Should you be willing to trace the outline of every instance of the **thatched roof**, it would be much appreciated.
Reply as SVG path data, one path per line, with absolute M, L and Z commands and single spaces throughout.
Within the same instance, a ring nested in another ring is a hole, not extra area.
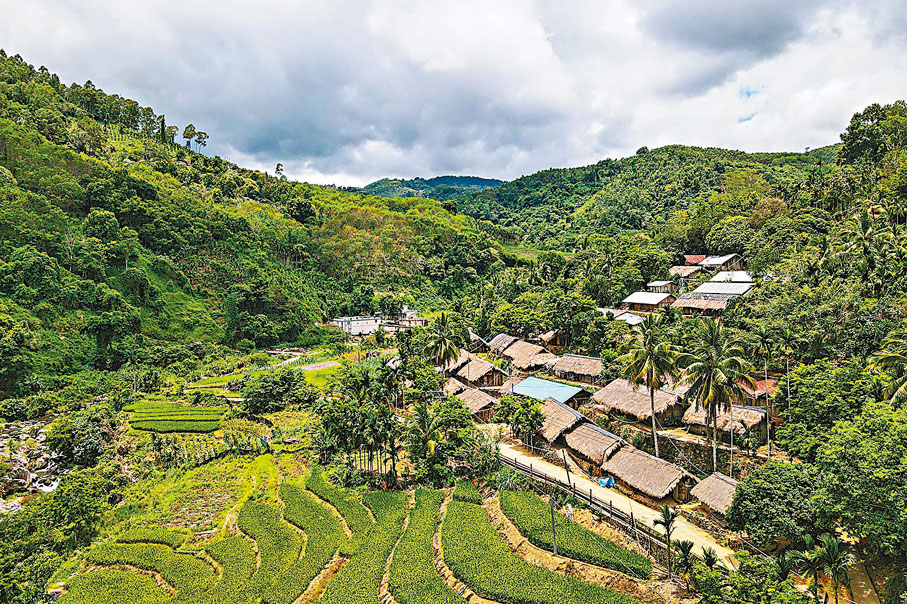
M 538 336 L 539 340 L 547 344 L 548 344 L 557 337 L 558 333 L 557 330 L 550 330 Z
M 502 395 L 508 394 L 512 394 L 512 390 L 525 378 L 517 376 L 511 376 L 503 383 L 499 389 L 499 393 Z
M 556 375 L 571 374 L 595 377 L 600 376 L 604 368 L 603 362 L 600 358 L 569 354 L 565 354 L 557 359 L 552 368 L 552 370 Z
M 594 463 L 599 466 L 623 445 L 626 444 L 624 440 L 617 436 L 590 422 L 586 421 L 567 434 L 565 438 L 569 447 Z
M 521 340 L 516 340 L 504 351 L 503 355 L 514 360 L 519 360 L 527 359 L 541 352 L 545 351 L 544 347 Z
M 481 344 L 487 346 L 490 344 L 487 342 L 477 334 L 470 328 L 467 328 L 471 344 Z
M 732 503 L 733 499 L 738 483 L 738 481 L 723 474 L 716 472 L 697 484 L 691 491 L 691 495 L 693 496 L 710 509 L 720 514 L 724 515 Z
M 717 418 L 718 431 L 729 432 L 733 424 L 735 434 L 743 434 L 747 429 L 757 425 L 765 420 L 765 411 L 751 407 L 733 406 L 730 410 L 720 412 Z M 682 422 L 689 425 L 707 425 L 707 411 L 705 407 L 696 408 L 696 405 L 691 405 L 684 413 Z
M 620 449 L 609 459 L 602 464 L 602 471 L 614 476 L 633 488 L 655 499 L 661 499 L 669 495 L 679 482 L 690 475 L 680 467 L 628 445 Z
M 678 265 L 672 266 L 669 270 L 669 274 L 678 276 L 682 278 L 686 278 L 703 270 L 701 266 L 685 266 Z
M 542 405 L 542 411 L 545 417 L 543 424 L 540 430 L 541 434 L 549 443 L 553 443 L 560 435 L 569 430 L 585 419 L 583 415 L 568 406 L 557 401 L 552 398 L 547 398 Z
M 492 351 L 497 354 L 501 354 L 511 345 L 519 339 L 504 333 L 501 333 L 496 336 L 487 343 Z
M 453 396 L 459 393 L 467 387 L 459 381 L 454 378 L 448 378 L 444 384 L 442 389 L 445 394 L 449 396 Z
M 442 366 L 443 369 L 449 372 L 458 370 L 470 361 L 474 356 L 465 349 L 460 349 L 459 355 L 454 359 L 446 361 Z
M 497 371 L 503 374 L 503 370 L 489 362 L 476 356 L 472 355 L 470 361 L 464 365 L 457 371 L 456 376 L 471 382 L 474 382 L 489 373 Z
M 738 296 L 731 295 L 709 294 L 683 293 L 676 301 L 672 303 L 671 308 L 705 310 L 723 310 L 727 308 L 729 302 Z
M 592 397 L 594 403 L 593 408 L 597 405 L 635 418 L 641 421 L 651 418 L 652 413 L 649 393 L 645 386 L 639 386 L 636 390 L 632 383 L 624 379 L 616 379 L 595 393 Z M 677 402 L 677 396 L 661 390 L 655 390 L 655 414 L 662 413 Z
M 496 399 L 488 394 L 479 390 L 470 388 L 467 388 L 455 396 L 462 401 L 472 414 L 478 413 L 492 406 L 496 403 Z
M 517 369 L 526 370 L 536 369 L 548 366 L 556 361 L 558 357 L 555 355 L 547 351 L 543 351 L 533 355 L 514 358 L 511 364 Z

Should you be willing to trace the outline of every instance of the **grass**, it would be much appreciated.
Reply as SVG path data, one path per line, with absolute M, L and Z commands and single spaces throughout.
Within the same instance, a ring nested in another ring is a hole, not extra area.
M 207 545 L 205 549 L 210 556 L 221 565 L 222 569 L 221 577 L 213 588 L 205 593 L 201 601 L 205 604 L 245 604 L 249 599 L 245 589 L 256 570 L 256 559 L 254 550 L 251 542 L 241 536 L 233 536 Z
M 481 506 L 453 500 L 448 506 L 441 532 L 445 560 L 456 577 L 468 585 L 479 595 L 505 604 L 585 604 L 592 602 L 607 604 L 631 604 L 637 601 L 622 594 L 532 565 L 513 553 L 503 541 Z
M 484 500 L 472 481 L 464 479 L 456 482 L 452 497 L 454 500 L 481 505 Z
M 652 563 L 647 557 L 625 549 L 588 530 L 561 514 L 554 514 L 558 554 L 562 556 L 627 573 L 639 577 L 650 578 L 652 571 Z M 548 504 L 533 492 L 502 491 L 500 497 L 501 508 L 505 514 L 528 540 L 536 546 L 550 551 L 552 547 L 551 516 Z
M 443 491 L 420 489 L 415 492 L 415 504 L 410 514 L 409 523 L 394 552 L 389 575 L 389 587 L 398 604 L 465 604 L 466 600 L 457 595 L 441 578 L 434 565 L 434 551 L 432 539 L 440 523 L 440 508 L 445 496 Z
M 172 402 L 152 400 L 144 400 L 127 406 L 123 409 L 131 414 L 130 423 L 132 429 L 162 433 L 208 433 L 213 432 L 220 428 L 221 418 L 227 409 L 223 407 L 205 407 L 186 405 Z

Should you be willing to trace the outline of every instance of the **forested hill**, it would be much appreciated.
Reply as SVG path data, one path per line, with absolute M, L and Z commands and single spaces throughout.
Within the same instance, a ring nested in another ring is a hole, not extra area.
M 523 241 L 554 246 L 571 243 L 580 235 L 595 232 L 615 233 L 627 229 L 645 229 L 668 219 L 675 211 L 688 209 L 727 190 L 728 175 L 737 172 L 750 172 L 766 182 L 763 188 L 781 192 L 784 197 L 793 196 L 799 188 L 821 164 L 833 161 L 837 147 L 827 147 L 806 153 L 748 153 L 722 149 L 674 145 L 650 150 L 644 147 L 633 156 L 617 160 L 607 159 L 589 166 L 546 170 L 505 183 L 499 187 L 478 192 L 459 200 L 460 211 L 508 227 L 518 227 L 518 235 Z
M 362 188 L 360 192 L 383 197 L 428 197 L 442 201 L 452 200 L 470 193 L 500 186 L 505 181 L 471 176 L 440 176 L 427 179 L 420 178 L 408 179 L 391 179 L 387 178 L 376 181 Z
M 115 367 L 149 351 L 152 342 L 211 340 L 234 344 L 248 340 L 259 346 L 304 341 L 313 324 L 332 314 L 369 310 L 382 295 L 391 304 L 416 301 L 423 310 L 441 305 L 479 277 L 502 266 L 502 248 L 469 217 L 448 213 L 435 199 L 387 198 L 342 192 L 273 177 L 192 150 L 205 144 L 207 135 L 192 134 L 185 146 L 176 142 L 180 129 L 154 110 L 87 84 L 63 85 L 55 74 L 0 52 L 0 326 L 19 325 L 16 335 L 5 338 L 21 359 L 0 381 L 0 393 L 23 387 L 22 374 L 61 374 L 89 365 Z

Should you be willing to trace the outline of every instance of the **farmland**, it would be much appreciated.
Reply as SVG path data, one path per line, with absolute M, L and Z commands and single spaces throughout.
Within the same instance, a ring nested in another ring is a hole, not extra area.
M 130 413 L 130 425 L 136 430 L 164 433 L 176 433 L 180 432 L 195 433 L 209 433 L 218 429 L 221 424 L 221 419 L 227 409 L 223 407 L 205 407 L 155 400 L 146 400 L 127 406 L 124 410 Z

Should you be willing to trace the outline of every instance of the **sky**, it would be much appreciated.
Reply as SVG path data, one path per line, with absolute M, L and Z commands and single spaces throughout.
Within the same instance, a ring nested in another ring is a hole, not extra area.
M 873 102 L 890 103 L 907 95 L 907 0 L 683 0 L 554 0 L 550 1 L 508 0 L 299 0 L 213 1 L 1 0 L 0 48 L 59 74 L 63 82 L 86 82 L 150 106 L 181 127 L 190 122 L 211 135 L 207 150 L 245 166 L 273 172 L 279 161 L 288 176 L 314 183 L 360 186 L 379 178 L 458 174 L 510 179 L 551 167 L 577 166 L 634 153 L 636 149 L 676 143 L 757 151 L 800 151 L 835 143 L 853 114 Z

